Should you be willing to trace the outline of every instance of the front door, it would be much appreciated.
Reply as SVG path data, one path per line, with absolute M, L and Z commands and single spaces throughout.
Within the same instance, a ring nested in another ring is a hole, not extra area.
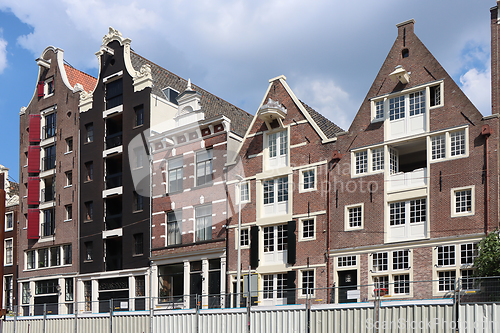
M 342 271 L 338 272 L 338 279 L 339 283 L 338 284 L 339 287 L 338 292 L 339 295 L 338 302 L 341 303 L 357 302 L 357 298 L 348 298 L 348 291 L 357 290 L 357 270 L 349 270 L 347 271 Z

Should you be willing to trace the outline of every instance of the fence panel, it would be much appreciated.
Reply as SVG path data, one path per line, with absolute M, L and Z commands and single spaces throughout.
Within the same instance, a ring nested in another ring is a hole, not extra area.
M 149 315 L 143 315 L 117 314 L 113 316 L 113 333 L 131 333 L 144 332 L 148 332 L 149 328 Z
M 291 333 L 298 333 L 307 332 L 306 309 L 305 305 L 299 305 L 295 306 L 285 306 L 263 307 L 255 307 L 251 309 L 250 318 L 250 325 L 251 333 L 258 333 L 262 332 L 271 333 L 280 333 L 284 332 Z
M 226 309 L 222 310 L 219 309 L 215 310 L 201 310 L 198 317 L 199 329 L 199 333 L 246 333 L 248 322 L 246 309 Z
M 153 319 L 153 326 L 152 331 L 153 333 L 158 332 L 196 332 L 197 327 L 196 326 L 196 310 L 166 310 L 155 312 Z
M 315 305 L 311 306 L 310 329 L 310 333 L 320 333 L 343 332 L 349 333 L 352 332 L 357 332 L 361 333 L 366 332 L 373 332 L 373 329 L 369 329 L 367 328 L 374 325 L 374 307 L 372 303 L 351 303 L 353 304 L 333 305 Z
M 477 333 L 481 332 L 490 333 L 500 333 L 500 304 L 494 303 L 479 303 L 477 304 L 461 304 L 459 307 L 459 331 L 462 333 Z
M 77 333 L 100 332 L 106 333 L 109 332 L 109 315 L 103 316 L 90 315 L 88 316 L 82 316 L 84 317 L 79 316 L 77 320 Z M 74 332 L 74 329 L 73 329 L 67 332 Z

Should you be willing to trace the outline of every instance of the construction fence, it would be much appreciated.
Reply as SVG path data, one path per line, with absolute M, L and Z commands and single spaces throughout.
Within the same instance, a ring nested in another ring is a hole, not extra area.
M 464 285 L 459 281 L 453 281 L 451 290 L 444 286 L 443 280 L 410 282 L 408 288 L 404 285 L 375 285 L 340 287 L 324 289 L 298 289 L 290 290 L 270 289 L 243 292 L 240 302 L 245 307 L 237 307 L 238 295 L 184 295 L 172 297 L 130 299 L 75 303 L 73 309 L 69 309 L 67 304 L 49 304 L 15 307 L 2 323 L 0 333 L 58 333 L 63 332 L 138 333 L 182 332 L 205 333 L 251 333 L 264 332 L 268 333 L 299 332 L 313 333 L 340 332 L 457 332 L 500 332 L 500 278 L 484 278 L 475 280 L 474 285 Z M 436 297 L 424 299 L 417 292 L 424 288 L 437 288 Z M 292 300 L 293 294 L 295 304 L 286 304 Z

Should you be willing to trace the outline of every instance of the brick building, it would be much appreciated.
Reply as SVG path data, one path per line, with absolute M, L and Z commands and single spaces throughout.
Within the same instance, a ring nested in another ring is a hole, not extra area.
M 330 146 L 335 143 L 342 130 L 298 99 L 288 85 L 284 75 L 271 80 L 263 100 L 247 131 L 237 154 L 231 163 L 232 167 L 228 177 L 228 191 L 235 194 L 233 211 L 238 212 L 240 198 L 242 203 L 241 220 L 241 235 L 238 235 L 238 214 L 228 220 L 228 277 L 232 292 L 236 292 L 238 240 L 241 246 L 243 275 L 251 274 L 255 277 L 250 279 L 253 290 L 260 289 L 261 293 L 252 295 L 253 301 L 260 305 L 292 304 L 303 301 L 308 297 L 326 297 L 326 295 L 315 295 L 313 288 L 328 286 L 328 201 L 327 188 L 328 176 L 327 169 L 332 150 Z M 239 181 L 237 174 L 244 179 Z
M 153 165 L 152 256 L 153 296 L 158 297 L 155 301 L 156 307 L 175 308 L 195 307 L 197 302 L 202 307 L 227 307 L 226 299 L 219 294 L 226 294 L 227 236 L 227 218 L 232 212 L 228 210 L 231 201 L 226 189 L 227 177 L 226 163 L 234 154 L 242 139 L 243 135 L 253 116 L 198 87 L 193 87 L 188 80 L 170 80 L 169 86 L 176 91 L 183 91 L 176 98 L 177 113 L 165 126 L 165 131 L 152 135 L 149 139 L 154 151 Z M 202 298 L 196 298 L 202 295 L 209 295 Z
M 455 279 L 461 279 L 462 289 L 474 288 L 472 281 L 472 264 L 479 240 L 498 226 L 498 114 L 483 116 L 474 106 L 414 33 L 414 21 L 410 20 L 397 25 L 397 37 L 347 133 L 336 142 L 331 179 L 331 220 L 330 254 L 332 269 L 331 285 L 343 287 L 334 297 L 336 302 L 360 301 L 374 299 L 374 288 L 381 288 L 393 298 L 434 298 L 449 297 L 453 291 Z M 349 296 L 348 289 L 359 290 Z
M 94 78 L 64 63 L 63 50 L 48 46 L 36 60 L 39 67 L 37 82 L 33 96 L 28 106 L 20 110 L 20 173 L 20 210 L 18 236 L 18 263 L 19 267 L 18 280 L 19 294 L 18 298 L 23 314 L 42 314 L 44 304 L 51 304 L 48 309 L 53 313 L 72 313 L 73 309 L 75 277 L 79 270 L 78 260 L 74 260 L 78 251 L 78 163 L 79 100 L 81 92 L 92 90 L 97 82 Z M 60 303 L 64 306 L 58 307 L 53 303 Z

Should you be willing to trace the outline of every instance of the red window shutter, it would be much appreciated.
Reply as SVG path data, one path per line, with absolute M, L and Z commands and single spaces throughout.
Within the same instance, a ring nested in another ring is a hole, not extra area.
M 29 122 L 29 141 L 32 142 L 40 142 L 41 132 L 40 124 L 41 120 L 41 119 L 40 115 L 30 115 Z
M 43 97 L 44 95 L 44 81 L 39 81 L 37 87 L 37 91 L 38 97 Z
M 39 177 L 29 177 L 28 180 L 28 196 L 27 201 L 28 205 L 38 205 L 39 203 L 39 198 L 40 186 Z
M 29 146 L 28 151 L 28 172 L 31 173 L 39 173 L 40 171 L 40 147 L 38 146 Z
M 30 239 L 39 239 L 39 209 L 28 209 L 28 223 L 27 238 Z

